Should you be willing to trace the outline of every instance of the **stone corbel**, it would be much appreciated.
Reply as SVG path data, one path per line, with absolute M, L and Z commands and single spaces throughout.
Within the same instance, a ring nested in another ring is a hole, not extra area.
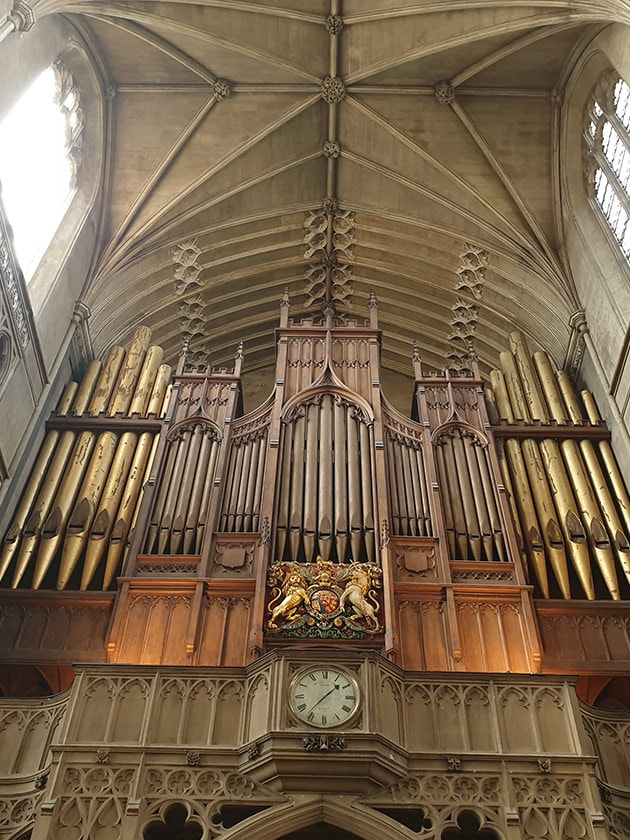
M 91 312 L 87 305 L 80 301 L 76 301 L 72 317 L 75 328 L 72 340 L 72 345 L 77 364 L 81 372 L 85 371 L 88 365 L 94 357 L 88 322 Z
M 584 310 L 578 310 L 572 314 L 569 320 L 569 325 L 571 330 L 565 358 L 562 368 L 566 371 L 572 382 L 576 381 L 580 370 L 585 348 L 585 341 L 584 336 L 588 331 L 588 327 Z

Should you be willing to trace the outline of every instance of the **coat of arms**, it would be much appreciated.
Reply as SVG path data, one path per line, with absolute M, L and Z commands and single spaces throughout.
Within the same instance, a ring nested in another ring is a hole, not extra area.
M 378 618 L 380 606 L 376 591 L 382 586 L 382 572 L 378 566 L 368 563 L 336 564 L 318 557 L 316 564 L 276 563 L 270 566 L 268 572 L 268 585 L 271 590 L 267 607 L 268 619 L 266 625 L 267 632 L 272 635 L 324 638 L 360 638 L 382 632 L 382 627 Z

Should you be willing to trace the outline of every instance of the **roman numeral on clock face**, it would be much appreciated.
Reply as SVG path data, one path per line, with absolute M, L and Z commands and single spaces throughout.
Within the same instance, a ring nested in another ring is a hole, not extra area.
M 291 695 L 291 704 L 294 714 L 305 723 L 321 727 L 344 725 L 357 710 L 358 702 L 358 687 L 355 681 L 344 672 L 332 666 L 305 669 L 292 684 Z

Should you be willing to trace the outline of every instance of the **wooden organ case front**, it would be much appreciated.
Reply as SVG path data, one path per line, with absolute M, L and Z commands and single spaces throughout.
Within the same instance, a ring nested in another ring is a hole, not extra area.
M 108 644 L 111 661 L 241 665 L 269 648 L 291 644 L 352 646 L 380 650 L 408 669 L 532 672 L 539 668 L 540 649 L 532 605 L 532 589 L 526 578 L 492 440 L 480 379 L 474 376 L 424 375 L 416 361 L 416 420 L 407 419 L 387 402 L 380 391 L 380 339 L 375 298 L 365 323 L 332 317 L 291 319 L 286 297 L 281 307 L 275 387 L 272 396 L 254 412 L 238 417 L 240 357 L 233 372 L 190 369 L 183 358 L 174 376 L 172 397 L 119 587 Z
M 4 542 L 0 562 L 0 629 L 7 641 L 4 655 L 21 660 L 242 666 L 269 649 L 288 646 L 376 649 L 407 670 L 527 673 L 539 671 L 621 673 L 630 660 L 628 593 L 630 574 L 630 502 L 592 397 L 585 392 L 582 411 L 562 370 L 555 374 L 545 353 L 530 354 L 518 333 L 485 388 L 475 367 L 465 372 L 425 372 L 415 355 L 412 420 L 390 405 L 381 392 L 377 301 L 372 297 L 365 322 L 332 315 L 292 320 L 286 295 L 281 304 L 274 390 L 267 401 L 243 417 L 240 391 L 241 349 L 232 370 L 193 367 L 184 352 L 172 377 L 145 328 L 137 330 L 128 351 L 114 347 L 102 367 L 93 362 L 80 386 L 71 382 L 52 418 L 37 464 Z M 50 629 L 57 642 L 48 652 L 44 642 Z

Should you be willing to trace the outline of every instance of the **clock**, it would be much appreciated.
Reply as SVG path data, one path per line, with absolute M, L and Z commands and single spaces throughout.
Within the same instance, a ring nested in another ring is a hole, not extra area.
M 359 707 L 360 693 L 356 679 L 343 669 L 325 665 L 323 666 L 311 666 L 299 672 L 293 679 L 289 688 L 289 703 L 291 711 L 301 721 L 312 726 L 323 728 L 336 727 L 346 723 L 355 715 Z

